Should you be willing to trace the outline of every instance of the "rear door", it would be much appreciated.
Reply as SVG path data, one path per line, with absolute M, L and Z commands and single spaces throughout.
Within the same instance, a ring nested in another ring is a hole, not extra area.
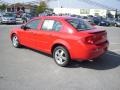
M 60 31 L 62 27 L 62 23 L 57 20 L 48 19 L 44 20 L 42 25 L 41 28 L 40 33 L 41 31 L 41 39 L 40 39 L 41 41 L 42 42 L 38 44 L 41 45 L 41 46 L 44 51 L 49 53 L 50 51 L 51 46 L 54 41 L 58 38 L 59 32 Z

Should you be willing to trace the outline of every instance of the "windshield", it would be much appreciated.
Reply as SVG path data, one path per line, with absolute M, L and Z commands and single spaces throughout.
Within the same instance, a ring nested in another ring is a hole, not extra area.
M 93 29 L 93 26 L 92 26 L 88 23 L 80 19 L 67 19 L 67 22 L 72 25 L 72 26 L 78 30 L 88 30 Z
M 12 14 L 6 14 L 2 16 L 6 17 L 14 17 L 14 15 Z
M 118 22 L 120 22 L 120 19 L 118 19 Z

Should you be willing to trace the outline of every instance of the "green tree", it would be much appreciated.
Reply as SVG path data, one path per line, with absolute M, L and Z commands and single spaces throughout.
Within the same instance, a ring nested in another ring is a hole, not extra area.
M 36 14 L 37 14 L 41 13 L 45 11 L 47 7 L 47 5 L 45 1 L 41 1 L 39 5 L 40 6 L 37 6 L 36 10 Z
M 109 18 L 113 18 L 113 16 L 110 11 L 109 13 L 108 11 L 107 16 Z
M 1 6 L 0 4 L 0 9 L 1 11 L 5 11 L 5 10 L 7 7 L 7 5 L 3 4 Z

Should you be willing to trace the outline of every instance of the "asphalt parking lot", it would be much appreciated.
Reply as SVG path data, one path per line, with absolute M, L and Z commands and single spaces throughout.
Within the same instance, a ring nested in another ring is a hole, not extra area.
M 94 62 L 73 62 L 70 66 L 66 68 L 57 66 L 51 57 L 40 52 L 35 51 L 24 47 L 20 49 L 14 48 L 11 44 L 10 38 L 9 37 L 9 33 L 11 28 L 15 27 L 15 25 L 0 25 L 0 90 L 120 90 L 120 28 L 114 27 L 100 27 L 108 31 L 108 38 L 110 42 L 109 50 L 105 55 Z

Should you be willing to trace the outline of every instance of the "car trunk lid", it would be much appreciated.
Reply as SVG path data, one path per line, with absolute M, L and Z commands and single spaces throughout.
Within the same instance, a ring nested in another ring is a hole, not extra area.
M 84 31 L 81 31 L 88 34 L 85 38 L 85 42 L 89 44 L 97 44 L 95 45 L 103 43 L 107 41 L 107 32 L 104 30 L 88 30 Z

